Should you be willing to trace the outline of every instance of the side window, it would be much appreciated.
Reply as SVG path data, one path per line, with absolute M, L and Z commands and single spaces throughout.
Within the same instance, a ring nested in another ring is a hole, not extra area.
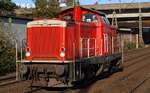
M 102 15 L 102 19 L 105 24 L 110 24 L 109 20 L 105 17 L 103 16 Z
M 88 14 L 83 14 L 82 17 L 82 22 L 93 22 L 97 23 L 98 21 L 98 19 L 96 15 L 95 14 L 87 13 Z
M 103 22 L 104 23 L 106 24 L 106 22 L 103 16 L 101 17 Z
M 104 17 L 107 24 L 110 24 L 109 20 L 105 17 Z
M 72 14 L 68 14 L 66 15 L 62 18 L 66 21 L 73 21 L 73 15 Z

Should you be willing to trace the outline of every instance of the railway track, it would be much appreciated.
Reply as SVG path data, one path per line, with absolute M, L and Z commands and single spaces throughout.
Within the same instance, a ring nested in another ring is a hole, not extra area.
M 140 72 L 140 70 L 148 66 L 149 64 L 149 62 L 145 62 L 142 60 L 148 59 L 148 61 L 150 57 L 149 53 L 150 55 L 150 50 L 149 50 L 150 48 L 145 48 L 147 49 L 141 49 L 136 52 L 133 52 L 137 54 L 130 54 L 130 56 L 127 52 L 125 55 L 127 59 L 131 59 L 125 62 L 124 63 L 124 71 L 120 73 L 115 73 L 115 75 L 111 75 L 108 79 L 107 76 L 103 80 L 103 78 L 99 80 L 99 79 L 93 84 L 92 82 L 92 84 L 88 86 L 83 89 L 79 90 L 80 91 L 76 93 L 79 93 L 103 93 L 103 90 L 113 90 L 113 88 L 109 89 L 111 87 L 109 86 L 119 82 L 126 80 L 129 80 L 127 79 L 131 76 L 135 76 L 133 75 L 136 74 Z M 123 93 L 121 92 L 114 92 L 109 91 L 109 92 L 106 93 Z M 125 93 L 129 93 L 127 92 L 122 92 Z M 132 51 L 129 53 L 133 53 Z M 72 92 L 75 93 L 77 92 Z M 68 91 L 67 93 L 69 93 Z M 94 89 L 94 92 L 93 91 Z
M 140 71 L 142 71 L 140 70 L 150 65 L 150 63 L 147 63 L 143 65 L 138 68 L 135 69 L 129 73 L 125 75 L 121 78 L 118 80 L 123 80 L 124 78 L 128 78 L 128 77 L 137 73 Z M 150 55 L 148 56 L 140 59 L 143 60 L 145 58 L 146 58 L 150 57 Z M 130 66 L 132 66 L 131 64 Z M 141 64 L 141 61 L 140 62 Z M 138 61 L 138 63 L 139 63 L 139 62 Z M 127 68 L 128 68 L 128 67 L 127 66 Z
M 18 83 L 20 81 L 12 80 L 11 81 L 7 81 L 7 82 L 0 83 L 0 86 L 6 86 L 11 84 Z
M 16 81 L 16 76 L 14 75 L 10 76 L 2 77 L 0 79 L 0 86 L 4 86 L 15 83 L 19 82 L 20 81 Z
M 139 54 L 134 54 L 135 57 L 131 59 L 124 63 L 126 64 L 124 68 L 127 69 L 136 67 L 138 67 L 133 70 L 129 72 L 127 71 L 129 73 L 127 73 L 113 82 L 112 83 L 106 82 L 110 84 L 119 82 L 123 80 L 127 79 L 131 76 L 135 76 L 133 75 L 136 74 L 140 72 L 141 70 L 142 69 L 148 66 L 150 64 L 148 63 L 142 64 L 144 63 L 142 63 L 144 59 L 146 59 L 150 57 L 149 53 L 150 55 L 150 51 L 147 51 L 147 49 L 144 49 L 144 53 L 142 50 L 139 50 L 143 52 Z M 104 93 L 102 92 L 98 92 L 100 91 L 96 92 L 97 93 Z M 82 91 L 78 93 L 83 93 L 81 92 L 85 90 L 80 90 Z M 108 90 L 114 90 L 112 89 L 105 89 Z M 91 93 L 89 92 L 84 92 L 87 93 Z M 70 92 L 66 92 L 64 93 L 68 93 Z M 100 83 L 99 88 L 101 85 Z M 72 92 L 75 93 L 77 92 Z M 117 92 L 120 93 L 122 92 Z M 136 66 L 137 65 L 139 66 Z
M 148 61 L 150 58 L 150 48 L 145 48 L 147 49 L 141 49 L 137 51 L 132 51 L 128 53 L 125 54 L 126 57 L 125 57 L 127 61 L 125 62 L 124 63 L 124 71 L 120 73 L 115 73 L 119 76 L 110 76 L 109 78 L 103 79 L 102 79 L 95 81 L 95 83 L 98 82 L 97 85 L 98 88 L 105 88 L 107 90 L 115 90 L 110 86 L 116 83 L 123 82 L 128 82 L 128 79 L 132 77 L 133 77 L 141 72 L 141 69 L 148 67 L 150 65 Z M 92 93 L 90 87 L 93 87 L 93 90 L 98 91 L 98 92 L 95 93 L 104 93 L 99 91 L 101 91 L 101 90 L 95 88 L 95 86 L 93 84 L 85 86 L 80 89 L 66 89 L 62 90 L 56 89 L 49 89 L 38 87 L 36 87 L 31 90 L 30 89 L 30 84 L 26 86 L 27 82 L 24 85 L 24 82 L 15 82 L 13 83 L 9 82 L 8 84 L 4 84 L 4 88 L 8 86 L 12 86 L 16 85 L 18 87 L 22 88 L 21 93 L 52 93 L 71 93 Z M 150 74 L 148 77 L 148 75 L 139 82 L 134 85 L 127 93 L 133 93 L 139 88 L 148 80 L 150 79 Z M 145 61 L 143 64 L 143 60 L 146 60 L 144 59 L 148 59 L 146 63 Z M 12 80 L 10 79 L 8 80 L 6 79 L 2 82 Z M 90 92 L 83 90 L 86 90 L 87 87 Z M 18 92 L 10 92 L 13 93 L 20 93 L 20 91 Z M 9 92 L 3 92 L 6 93 L 11 93 Z M 116 93 L 120 93 L 118 92 L 113 92 Z M 26 87 L 25 89 L 22 87 Z M 105 87 L 102 86 L 104 85 Z M 12 90 L 14 89 L 13 87 Z M 1 88 L 0 90 L 1 92 Z M 108 93 L 107 91 L 106 93 Z M 132 54 L 133 53 L 135 54 Z M 0 81 L 1 82 L 1 79 Z M 110 82 L 111 81 L 113 82 Z M 1 87 L 1 84 L 0 85 Z
M 128 68 L 133 65 L 136 64 L 141 63 L 139 62 L 143 62 L 144 59 L 147 58 L 147 54 L 149 58 L 150 51 L 148 52 L 147 52 L 141 55 L 139 55 L 129 60 L 128 64 L 124 64 L 124 68 Z M 127 62 L 126 60 L 125 62 Z
M 137 49 L 129 51 L 125 53 L 124 54 L 124 60 L 125 58 L 124 62 L 130 61 L 131 60 L 135 60 L 133 59 L 146 55 L 144 54 L 148 54 L 150 51 L 149 52 L 150 47 L 146 47 L 148 48 L 141 49 Z M 139 53 L 140 53 L 140 54 L 139 55 Z
M 149 65 L 149 63 L 147 64 L 142 65 L 144 64 L 142 62 L 144 61 L 141 61 L 150 57 L 149 53 L 150 55 L 150 51 L 145 51 L 149 48 L 145 48 L 147 49 L 144 49 L 144 52 L 142 49 L 137 52 L 141 51 L 140 52 L 142 53 L 138 54 L 132 54 L 128 55 L 128 58 L 127 59 L 124 67 L 126 68 L 124 69 L 133 68 L 131 67 L 138 64 L 142 64 L 141 66 L 124 75 L 120 78 L 113 82 L 111 83 L 116 83 L 126 79 L 128 79 L 128 77 L 133 76 L 135 76 L 133 75 L 139 72 L 139 71 Z M 131 91 L 127 93 L 132 93 L 145 82 L 148 81 L 146 80 L 150 78 L 150 77 L 148 77 L 146 78 L 135 86 L 134 88 L 130 90 Z M 68 90 L 63 91 L 63 93 L 70 93 L 70 90 L 72 93 L 76 93 L 76 90 L 72 92 L 72 89 L 68 89 Z M 40 89 L 37 90 L 40 91 Z M 59 91 L 58 93 L 60 93 Z
M 125 55 L 127 57 L 128 56 L 129 58 L 128 58 L 128 60 L 125 60 L 125 61 L 131 61 L 131 60 L 134 61 L 134 64 L 131 64 L 124 67 L 128 67 L 137 63 L 137 60 L 142 60 L 147 57 L 144 57 L 144 55 L 146 55 L 147 54 L 150 53 L 150 51 L 149 52 L 147 52 L 146 53 L 144 52 L 144 53 L 142 53 L 142 55 L 140 54 L 140 55 L 136 55 L 136 56 L 132 54 L 128 55 L 128 53 Z M 32 93 L 33 92 L 33 93 L 37 91 L 40 91 L 42 89 L 42 87 L 34 87 L 35 88 L 30 90 L 24 93 Z M 139 57 L 139 56 L 143 56 L 140 58 L 135 60 L 134 58 L 129 57 L 130 56 L 132 55 L 132 56 L 135 56 L 135 58 Z M 61 91 L 61 93 L 63 92 L 63 93 L 65 93 L 71 90 L 70 89 L 64 90 L 64 91 Z M 142 49 L 139 49 L 138 51 L 143 51 Z M 130 51 L 130 53 L 133 53 L 134 51 Z M 145 65 L 143 67 L 139 68 L 140 69 L 143 68 Z M 147 49 L 144 49 L 144 50 L 147 50 Z M 129 73 L 132 74 L 132 73 Z M 144 57 L 144 58 L 143 58 Z M 84 86 L 84 85 L 83 85 Z
M 30 90 L 23 92 L 26 93 L 32 93 L 38 91 L 42 89 L 42 87 L 35 87 L 33 90 L 30 86 Z
M 147 81 L 150 80 L 150 75 L 146 76 L 148 77 L 144 77 L 146 78 L 144 79 L 139 83 L 132 89 L 131 89 L 129 93 L 133 93 L 140 87 Z
M 150 57 L 150 53 L 149 51 L 145 53 L 140 56 L 141 57 L 136 57 L 136 58 L 129 61 L 128 63 L 131 63 L 129 64 L 124 67 L 126 71 L 124 72 L 129 72 L 125 74 L 116 80 L 112 82 L 108 85 L 107 84 L 106 89 L 103 90 L 114 90 L 114 85 L 119 86 L 121 86 L 121 83 L 120 85 L 117 83 L 123 82 L 121 81 L 126 82 L 130 81 L 131 80 L 127 80 L 131 77 L 135 77 L 136 74 L 141 73 L 141 70 L 144 69 L 149 68 L 150 62 L 149 64 Z M 145 76 L 147 77 L 143 79 L 139 82 L 134 85 L 133 83 L 133 85 L 134 87 L 129 91 L 126 93 L 134 93 L 134 91 L 138 88 L 144 83 L 148 80 L 150 79 L 150 75 L 147 75 L 149 76 Z M 130 69 L 131 69 L 131 68 L 135 70 L 130 71 L 130 72 L 126 70 Z M 120 93 L 118 92 L 112 92 L 115 93 Z M 108 92 L 103 92 L 106 93 L 110 93 Z M 125 93 L 127 92 L 122 92 Z M 108 81 L 107 83 L 109 83 Z M 145 63 L 142 63 L 143 62 Z M 135 67 L 137 68 L 134 68 Z

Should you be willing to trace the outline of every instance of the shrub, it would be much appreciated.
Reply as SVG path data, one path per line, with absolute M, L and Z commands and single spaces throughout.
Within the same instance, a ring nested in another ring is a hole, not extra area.
M 125 42 L 124 50 L 125 49 L 126 50 L 130 50 L 136 48 L 136 44 L 132 42 Z
M 3 74 L 9 73 L 15 71 L 15 48 L 13 46 L 11 41 L 12 41 L 10 37 L 11 36 L 6 35 L 6 33 L 2 31 L 1 27 L 0 29 L 0 75 L 5 75 Z

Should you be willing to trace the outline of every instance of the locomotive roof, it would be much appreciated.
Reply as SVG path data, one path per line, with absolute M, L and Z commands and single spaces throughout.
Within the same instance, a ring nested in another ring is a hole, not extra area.
M 106 14 L 102 12 L 98 11 L 94 9 L 86 8 L 80 6 L 81 9 L 84 10 L 89 11 L 102 16 L 105 16 Z M 60 12 L 60 14 L 63 13 L 70 11 L 71 11 L 75 8 L 74 7 L 70 7 L 68 8 L 67 8 Z
M 35 20 L 27 23 L 27 27 L 38 27 L 49 26 L 53 26 L 54 27 L 55 26 L 66 27 L 66 22 L 64 21 L 53 19 L 54 20 L 50 19 L 44 19 L 42 20 Z

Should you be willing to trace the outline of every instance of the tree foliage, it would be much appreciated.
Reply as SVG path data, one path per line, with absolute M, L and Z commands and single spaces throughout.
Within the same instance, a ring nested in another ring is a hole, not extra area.
M 66 4 L 68 5 L 66 6 L 73 6 L 73 4 L 74 0 L 67 0 Z
M 6 15 L 7 14 L 12 14 L 14 9 L 17 8 L 16 4 L 12 2 L 10 1 L 12 0 L 0 0 L 0 14 Z
M 0 21 L 0 75 L 1 75 L 15 71 L 15 47 L 12 47 L 11 38 L 10 37 L 12 36 L 9 36 L 5 33 L 7 32 L 2 31 L 2 26 Z
M 57 17 L 56 16 L 60 10 L 59 4 L 58 0 L 34 0 L 35 6 L 36 7 L 33 15 L 36 17 L 40 17 L 49 18 Z
M 78 5 L 79 5 L 79 0 L 66 0 L 67 7 L 68 6 L 74 6 L 74 3 Z

